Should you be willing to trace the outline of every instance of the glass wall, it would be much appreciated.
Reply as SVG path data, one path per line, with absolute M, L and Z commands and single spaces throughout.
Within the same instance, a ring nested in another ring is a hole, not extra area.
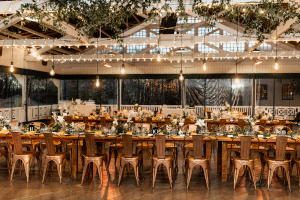
M 21 107 L 22 105 L 22 86 L 18 81 L 15 76 L 7 73 L 0 73 L 0 108 L 6 108 L 17 107 Z
M 74 80 L 61 80 L 62 101 L 63 100 L 72 100 L 79 99 L 88 101 L 89 100 L 94 100 L 96 104 L 117 104 L 117 80 L 115 79 L 100 79 L 100 87 L 96 87 L 95 82 L 97 81 L 94 79 L 76 79 Z
M 123 105 L 131 105 L 135 104 L 144 105 L 164 105 L 162 104 L 171 105 L 181 105 L 181 82 L 177 79 L 123 79 L 121 83 L 121 101 Z
M 55 86 L 51 78 L 41 78 L 33 76 L 28 76 L 27 79 L 27 86 L 28 102 L 28 106 L 37 106 L 46 105 L 57 104 L 58 102 L 58 90 L 57 86 Z

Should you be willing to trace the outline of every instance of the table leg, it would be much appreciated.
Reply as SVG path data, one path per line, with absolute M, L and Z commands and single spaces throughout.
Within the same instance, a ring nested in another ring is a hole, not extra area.
M 72 156 L 72 178 L 77 178 L 78 174 L 78 141 L 77 139 L 73 139 Z
M 222 182 L 227 182 L 227 167 L 228 169 L 227 165 L 228 159 L 227 152 L 227 148 L 228 144 L 227 142 L 223 142 L 222 145 Z
M 217 141 L 218 146 L 217 153 L 217 173 L 221 174 L 222 172 L 222 141 Z
M 208 168 L 209 178 L 211 178 L 211 152 L 212 151 L 211 142 L 213 141 L 209 140 L 207 141 L 206 142 L 206 157 L 209 158 L 210 158 L 209 160 L 209 164 Z

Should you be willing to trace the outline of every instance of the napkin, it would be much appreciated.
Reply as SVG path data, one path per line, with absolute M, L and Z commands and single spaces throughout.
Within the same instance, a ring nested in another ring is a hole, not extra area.
M 93 134 L 101 136 L 102 135 L 102 131 L 97 131 Z
M 36 133 L 36 131 L 29 131 L 31 132 L 26 132 L 26 134 L 31 135 Z
M 5 134 L 9 131 L 5 128 L 3 128 L 0 132 L 1 134 Z
M 62 132 L 58 132 L 57 135 L 64 135 L 65 133 L 65 131 L 60 131 Z

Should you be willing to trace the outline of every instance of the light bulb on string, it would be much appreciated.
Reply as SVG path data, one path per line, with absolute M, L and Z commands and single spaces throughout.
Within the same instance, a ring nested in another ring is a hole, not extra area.
M 239 85 L 240 83 L 240 79 L 239 81 L 238 77 L 236 77 L 235 81 L 234 81 L 236 85 Z
M 182 73 L 182 69 L 180 72 L 179 80 L 182 81 L 184 80 L 184 77 Z
M 97 74 L 96 83 L 96 87 L 99 87 L 100 85 L 99 76 Z
M 278 70 L 278 58 L 276 56 L 275 61 L 275 70 Z
M 125 74 L 125 67 L 124 62 L 122 65 L 121 74 Z
M 204 60 L 203 63 L 203 70 L 206 71 L 206 60 Z
M 160 62 L 161 60 L 159 52 L 158 54 L 157 61 Z
M 53 76 L 55 75 L 54 66 L 54 65 L 53 63 L 50 73 L 50 75 Z
M 13 72 L 14 70 L 13 61 L 12 63 L 11 61 L 10 72 Z

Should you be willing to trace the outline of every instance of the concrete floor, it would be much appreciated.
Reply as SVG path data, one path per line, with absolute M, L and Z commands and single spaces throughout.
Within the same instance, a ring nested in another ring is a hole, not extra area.
M 88 179 L 82 187 L 80 183 L 82 175 L 82 171 L 80 167 L 78 179 L 70 178 L 68 168 L 64 171 L 62 184 L 59 184 L 59 180 L 56 170 L 51 178 L 49 171 L 46 175 L 45 184 L 41 184 L 42 178 L 39 174 L 37 165 L 30 175 L 30 182 L 26 183 L 26 177 L 24 171 L 21 178 L 17 170 L 15 171 L 13 181 L 9 182 L 9 177 L 4 156 L 0 160 L 0 199 L 8 200 L 11 199 L 28 199 L 32 200 L 37 199 L 110 199 L 144 199 L 148 200 L 152 199 L 156 200 L 171 199 L 220 199 L 224 200 L 235 199 L 241 200 L 246 199 L 300 199 L 298 176 L 295 167 L 291 178 L 292 192 L 289 192 L 281 177 L 274 175 L 270 190 L 267 190 L 267 179 L 263 180 L 262 184 L 259 183 L 260 169 L 260 161 L 256 159 L 256 172 L 257 190 L 255 190 L 248 175 L 243 175 L 243 170 L 240 171 L 240 176 L 237 184 L 237 188 L 233 191 L 233 177 L 229 183 L 221 183 L 221 175 L 216 173 L 216 150 L 213 151 L 212 160 L 212 173 L 210 185 L 210 190 L 206 188 L 204 177 L 201 173 L 199 167 L 194 169 L 189 189 L 186 188 L 185 176 L 182 169 L 183 163 L 181 150 L 179 148 L 179 171 L 174 182 L 173 189 L 170 189 L 166 171 L 165 169 L 158 173 L 155 188 L 151 188 L 151 175 L 150 171 L 151 161 L 147 153 L 144 151 L 144 176 L 140 178 L 140 186 L 137 187 L 132 166 L 129 172 L 125 171 L 119 188 L 117 184 L 118 171 L 115 167 L 113 158 L 109 167 L 111 175 L 108 177 L 104 171 L 103 176 L 103 186 L 101 187 L 99 183 L 99 177 L 96 175 L 94 179 Z

